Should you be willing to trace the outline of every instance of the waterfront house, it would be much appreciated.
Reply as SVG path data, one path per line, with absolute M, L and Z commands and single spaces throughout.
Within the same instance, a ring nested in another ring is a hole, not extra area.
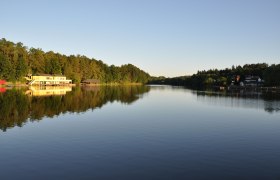
M 239 75 L 234 75 L 233 77 L 232 75 L 231 81 L 231 85 L 240 85 L 241 80 L 241 76 Z
M 30 75 L 25 78 L 30 82 L 27 84 L 32 85 L 51 85 L 49 86 L 56 85 L 67 85 L 72 84 L 72 80 L 69 80 L 65 78 L 67 77 L 63 75 L 59 75 L 43 74 L 40 74 L 36 75 Z
M 247 86 L 261 86 L 263 84 L 263 80 L 258 76 L 246 76 L 244 81 L 244 85 Z

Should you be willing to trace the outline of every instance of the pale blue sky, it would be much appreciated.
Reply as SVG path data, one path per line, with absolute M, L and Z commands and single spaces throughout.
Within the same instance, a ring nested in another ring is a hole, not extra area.
M 131 63 L 143 69 L 152 75 L 177 76 L 191 74 L 203 69 L 231 67 L 233 65 L 241 65 L 248 63 L 266 62 L 270 64 L 275 63 L 280 63 L 280 0 L 274 0 L 74 0 L 47 0 L 43 1 L 37 0 L 1 0 L 0 31 L 0 37 L 17 42 L 22 42 L 29 47 L 41 48 L 45 51 L 51 50 L 65 54 L 81 54 L 101 60 L 108 64 L 118 65 Z

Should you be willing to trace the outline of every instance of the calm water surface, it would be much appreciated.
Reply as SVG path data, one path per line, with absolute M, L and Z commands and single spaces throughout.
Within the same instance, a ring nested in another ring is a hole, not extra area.
M 279 95 L 254 93 L 219 93 L 203 91 L 195 91 L 176 87 L 162 86 L 123 86 L 119 87 L 102 87 L 63 89 L 50 89 L 8 90 L 0 94 L 0 179 L 255 179 L 280 179 L 280 101 Z

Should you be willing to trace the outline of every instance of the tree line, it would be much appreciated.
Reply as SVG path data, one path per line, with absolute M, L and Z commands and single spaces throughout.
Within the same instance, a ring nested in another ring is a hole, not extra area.
M 37 48 L 28 48 L 21 43 L 14 43 L 3 38 L 0 41 L 0 79 L 4 79 L 11 82 L 20 81 L 24 82 L 24 77 L 28 74 L 63 74 L 68 78 L 73 80 L 74 83 L 79 83 L 85 79 L 97 79 L 103 83 L 144 83 L 148 82 L 150 75 L 132 64 L 128 64 L 120 66 L 108 65 L 103 62 L 103 61 L 79 55 L 72 55 L 68 56 L 51 51 L 47 52 Z
M 149 83 L 152 84 L 164 84 L 169 85 L 184 86 L 192 88 L 203 88 L 213 86 L 226 86 L 230 85 L 232 81 L 236 76 L 240 76 L 240 81 L 244 81 L 246 76 L 258 76 L 264 80 L 264 86 L 280 86 L 280 64 L 275 64 L 269 65 L 265 63 L 258 63 L 256 64 L 246 64 L 243 66 L 232 66 L 231 68 L 227 68 L 219 70 L 218 69 L 214 69 L 199 71 L 197 73 L 190 76 L 184 76 L 171 78 L 159 77 L 152 77 Z

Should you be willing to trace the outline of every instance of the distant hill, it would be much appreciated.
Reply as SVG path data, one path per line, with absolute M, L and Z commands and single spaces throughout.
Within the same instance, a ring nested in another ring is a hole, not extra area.
M 119 67 L 112 65 L 109 66 L 100 60 L 92 59 L 85 56 L 73 55 L 68 56 L 58 53 L 54 53 L 53 51 L 45 52 L 43 50 L 34 48 L 28 48 L 21 43 L 14 43 L 3 38 L 0 41 L 0 78 L 9 81 L 24 81 L 24 77 L 28 74 L 63 74 L 68 78 L 73 80 L 74 83 L 79 83 L 85 79 L 97 79 L 103 83 L 147 83 L 150 78 L 150 75 L 132 64 L 126 64 Z

